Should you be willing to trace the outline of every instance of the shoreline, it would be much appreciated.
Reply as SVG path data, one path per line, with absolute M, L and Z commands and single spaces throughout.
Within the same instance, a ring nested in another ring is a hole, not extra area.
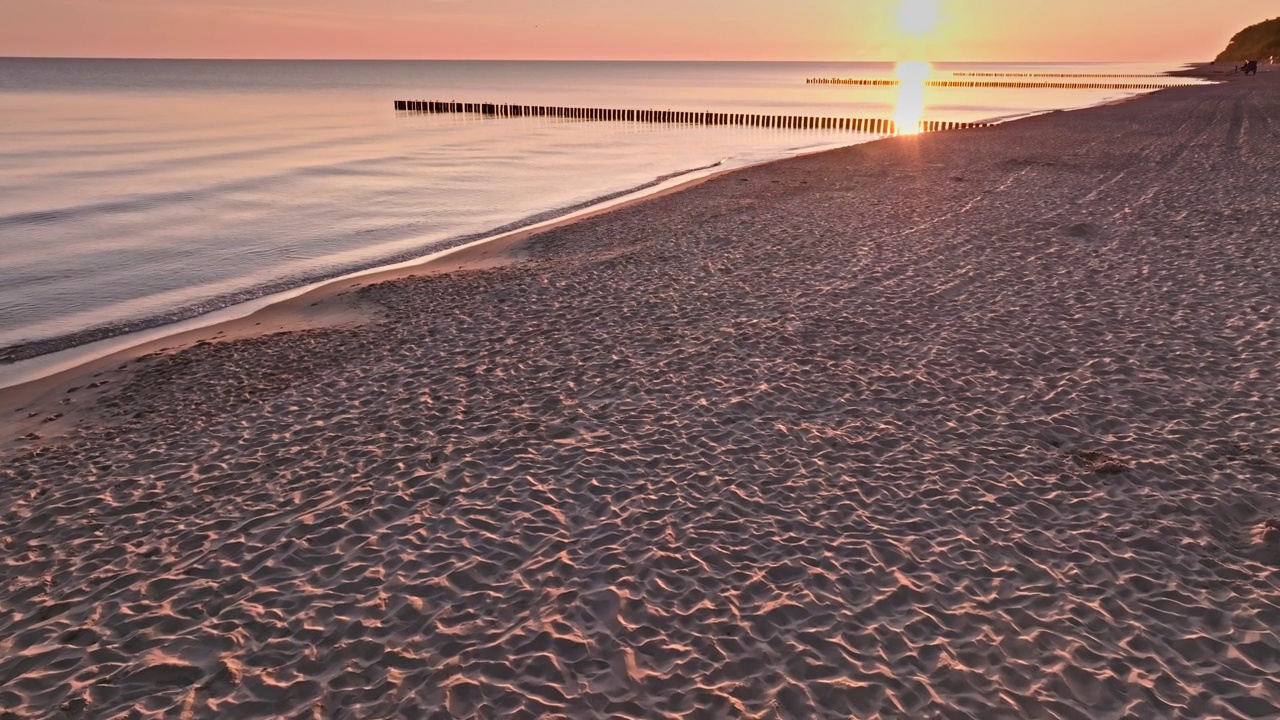
M 248 315 L 268 310 L 275 305 L 290 303 L 294 298 L 332 285 L 345 287 L 351 280 L 371 275 L 431 264 L 455 252 L 518 235 L 525 237 L 653 197 L 659 197 L 682 187 L 698 183 L 721 174 L 879 140 L 875 138 L 852 144 L 831 145 L 771 159 L 724 167 L 725 159 L 707 166 L 664 175 L 629 189 L 613 192 L 585 202 L 541 213 L 489 230 L 443 241 L 433 250 L 399 259 L 383 260 L 336 275 L 273 291 L 191 316 L 180 315 L 174 320 L 142 319 L 138 328 L 16 360 L 0 362 L 0 391 L 17 390 L 55 375 L 59 376 L 110 357 L 125 357 L 136 348 L 161 346 L 170 337 L 187 337 L 206 329 L 239 322 Z M 114 326 L 92 328 L 44 341 L 34 341 L 11 346 L 5 351 L 53 342 L 58 345 L 66 337 L 91 336 L 114 332 Z M 32 367 L 43 360 L 51 360 L 58 369 L 46 371 Z M 316 327 L 309 319 L 293 329 Z M 275 332 L 289 329 L 281 326 Z
M 85 357 L 75 353 L 95 343 L 20 361 L 17 366 L 66 352 L 74 353 L 50 372 L 37 371 L 0 385 L 0 452 L 30 438 L 22 437 L 38 431 L 42 440 L 54 439 L 91 419 L 91 404 L 127 376 L 129 364 L 208 343 L 233 341 L 316 329 L 345 327 L 377 321 L 377 306 L 344 298 L 359 288 L 392 280 L 500 267 L 522 259 L 520 246 L 531 237 L 623 208 L 663 197 L 726 173 L 790 159 L 786 158 L 715 171 L 720 163 L 662 179 L 548 219 L 444 249 L 413 259 L 375 266 L 237 304 L 203 315 L 98 341 L 122 346 Z M 202 323 L 203 319 L 261 303 L 266 303 L 242 315 Z M 62 402 L 70 392 L 78 392 L 79 405 L 71 409 Z M 158 336 L 130 341 L 154 331 Z
M 380 269 L 416 262 L 425 262 L 448 251 L 501 237 L 531 227 L 539 227 L 562 218 L 571 217 L 598 207 L 607 207 L 617 199 L 634 196 L 682 177 L 692 177 L 722 165 L 724 160 L 710 165 L 673 172 L 633 187 L 613 192 L 579 203 L 546 211 L 487 230 L 444 239 L 433 244 L 424 251 L 412 251 L 359 264 L 331 275 L 317 277 L 294 284 L 288 281 L 277 281 L 229 295 L 215 297 L 195 304 L 178 308 L 167 314 L 96 326 L 46 339 L 23 342 L 0 348 L 0 378 L 4 376 L 6 367 L 96 344 L 143 334 L 167 326 L 181 325 L 201 318 L 273 298 L 285 299 L 293 293 L 330 282 L 340 282 L 346 278 Z M 0 379 L 0 389 L 6 387 Z
M 465 270 L 368 283 L 315 308 L 377 313 L 380 321 L 197 345 L 131 362 L 96 398 L 65 392 L 54 407 L 93 404 L 93 419 L 59 437 L 0 448 L 0 565 L 14 581 L 0 590 L 8 618 L 0 632 L 0 709 L 20 716 L 154 714 L 428 716 L 691 717 L 1267 717 L 1280 714 L 1280 485 L 1280 424 L 1274 401 L 1280 318 L 1280 216 L 1273 196 L 1280 75 L 1162 92 L 1123 103 L 1045 115 L 982 130 L 899 137 L 724 173 L 665 195 L 452 259 Z
M 262 301 L 275 302 L 285 300 L 297 292 L 329 282 L 340 282 L 352 275 L 411 262 L 422 262 L 449 249 L 497 237 L 531 226 L 537 226 L 596 207 L 607 207 L 615 198 L 632 196 L 649 188 L 661 185 L 674 177 L 696 175 L 726 162 L 722 161 L 713 165 L 680 171 L 659 177 L 631 188 L 605 194 L 597 198 L 518 219 L 500 227 L 438 241 L 425 253 L 409 252 L 361 263 L 332 275 L 318 276 L 296 284 L 292 281 L 277 281 L 173 309 L 161 315 L 111 322 L 39 340 L 24 341 L 0 349 L 0 390 L 30 381 L 40 373 L 29 370 L 34 361 L 54 357 L 57 364 L 64 367 L 68 364 L 63 358 L 80 354 L 79 350 L 101 344 L 120 347 L 141 343 L 128 341 L 132 337 L 157 337 L 188 332 L 185 328 L 212 324 L 201 319 L 207 316 L 238 314 L 234 309 L 245 305 L 262 306 Z M 1083 105 L 1059 110 L 1038 111 L 988 118 L 977 122 L 996 124 L 1023 119 L 1050 112 L 1073 111 L 1094 106 Z M 773 162 L 850 145 L 842 144 L 783 156 L 762 162 Z M 1111 102 L 1121 102 L 1141 96 L 1136 94 Z M 92 350 L 85 354 L 89 356 L 102 354 Z M 163 330 L 167 327 L 177 327 L 171 333 Z M 13 366 L 26 366 L 15 371 Z M 757 163 L 735 166 L 746 167 Z
M 43 441 L 58 437 L 92 418 L 84 410 L 126 376 L 128 364 L 212 342 L 225 342 L 291 332 L 351 326 L 377 320 L 377 307 L 342 300 L 358 288 L 391 280 L 497 267 L 520 261 L 522 244 L 539 234 L 673 193 L 734 172 L 893 139 L 888 137 L 717 170 L 722 162 L 661 178 L 549 218 L 525 224 L 509 231 L 490 234 L 416 258 L 373 266 L 252 299 L 200 315 L 149 327 L 17 361 L 8 367 L 0 365 L 0 451 L 37 436 Z M 1061 112 L 1071 112 L 1141 99 L 1146 93 L 1078 108 L 1040 112 L 990 121 L 993 126 Z M 57 370 L 14 373 L 26 365 L 69 352 L 70 357 L 55 364 Z M 64 402 L 69 391 L 81 393 L 73 409 Z M 99 342 L 111 348 L 103 352 L 91 351 Z M 245 314 L 238 314 L 238 308 L 259 306 Z M 229 319 L 203 320 L 234 313 Z
M 29 401 L 32 387 L 55 377 L 78 376 L 112 358 L 128 359 L 166 345 L 182 346 L 214 337 L 203 332 L 209 329 L 237 328 L 247 316 L 269 311 L 276 305 L 289 305 L 298 295 L 309 295 L 328 286 L 350 288 L 350 280 L 391 270 L 431 265 L 453 252 L 504 239 L 511 235 L 541 232 L 653 197 L 658 197 L 684 186 L 686 176 L 690 185 L 722 174 L 893 138 L 885 137 L 794 154 L 768 160 L 718 169 L 724 162 L 669 174 L 626 190 L 614 192 L 580 204 L 531 216 L 492 230 L 440 242 L 441 246 L 424 254 L 402 259 L 387 259 L 332 276 L 246 298 L 209 311 L 188 315 L 181 309 L 175 317 L 143 319 L 136 328 L 116 333 L 117 326 L 96 327 L 47 340 L 26 342 L 7 348 L 3 352 L 22 351 L 34 346 L 54 345 L 54 350 L 0 362 L 0 391 L 19 393 Z M 1152 93 L 1144 93 L 1082 106 L 997 117 L 978 121 L 994 126 L 1060 112 L 1073 112 L 1138 100 Z M 272 332 L 323 327 L 313 318 L 302 318 L 294 325 L 276 325 Z M 32 368 L 33 364 L 51 358 L 57 369 L 46 371 Z M 65 338 L 91 337 L 93 339 L 62 347 Z M 0 401 L 0 417 L 16 404 Z M 7 434 L 0 429 L 0 445 Z M 1188 77 L 1211 77 L 1207 75 L 1184 75 Z M 663 187 L 675 181 L 676 187 Z M 1165 74 L 1177 75 L 1176 69 Z M 253 336 L 237 333 L 236 337 Z

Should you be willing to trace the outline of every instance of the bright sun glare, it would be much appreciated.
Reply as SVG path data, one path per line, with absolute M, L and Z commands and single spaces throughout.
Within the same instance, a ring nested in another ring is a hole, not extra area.
M 910 35 L 923 35 L 933 31 L 939 21 L 941 0 L 902 0 L 898 12 L 898 25 L 903 32 Z
M 905 135 L 918 133 L 924 115 L 926 82 L 932 73 L 931 63 L 920 61 L 903 61 L 896 66 L 896 74 L 900 81 L 894 117 L 897 134 Z
M 921 61 L 904 61 L 897 64 L 895 71 L 896 76 L 901 80 L 903 85 L 922 85 L 928 78 L 932 72 L 932 66 L 930 63 Z

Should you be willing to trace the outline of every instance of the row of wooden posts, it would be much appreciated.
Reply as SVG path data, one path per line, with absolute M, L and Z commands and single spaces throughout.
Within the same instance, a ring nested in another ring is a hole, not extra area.
M 963 77 L 1021 77 L 1044 78 L 1156 78 L 1169 77 L 1166 75 L 1130 74 L 1100 74 L 1078 73 L 1028 73 L 1006 72 L 952 72 L 952 76 Z
M 959 81 L 933 80 L 922 83 L 927 87 L 946 88 L 1042 88 L 1065 89 L 1097 89 L 1120 90 L 1158 89 L 1184 86 L 1184 83 L 1093 83 L 1030 81 Z M 866 86 L 898 86 L 902 84 L 901 80 L 884 79 L 831 78 L 810 78 L 805 81 L 809 84 Z
M 741 113 L 700 112 L 661 110 L 644 110 L 514 105 L 475 103 L 400 100 L 394 102 L 395 110 L 413 113 L 471 113 L 494 117 L 549 117 L 588 120 L 747 126 L 769 128 L 838 130 L 887 135 L 899 134 L 897 123 L 889 119 L 770 115 Z M 912 132 L 929 132 L 986 127 L 988 124 L 938 121 L 922 121 Z

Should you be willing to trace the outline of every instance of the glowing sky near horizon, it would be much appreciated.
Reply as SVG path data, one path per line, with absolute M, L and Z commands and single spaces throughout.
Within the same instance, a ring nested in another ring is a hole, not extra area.
M 1220 3 L 1197 0 L 719 0 L 0 0 L 0 56 L 162 57 L 753 60 L 895 60 L 922 58 L 938 61 L 1187 61 L 1208 59 L 1221 50 L 1236 31 L 1269 16 L 1260 3 Z M 936 9 L 937 23 L 925 22 Z M 911 16 L 906 3 L 920 11 Z

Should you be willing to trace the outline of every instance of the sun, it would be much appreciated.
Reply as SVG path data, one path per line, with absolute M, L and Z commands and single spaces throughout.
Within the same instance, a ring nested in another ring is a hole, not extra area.
M 939 22 L 941 11 L 941 0 L 902 0 L 898 12 L 898 25 L 903 32 L 909 35 L 922 35 L 932 32 Z

